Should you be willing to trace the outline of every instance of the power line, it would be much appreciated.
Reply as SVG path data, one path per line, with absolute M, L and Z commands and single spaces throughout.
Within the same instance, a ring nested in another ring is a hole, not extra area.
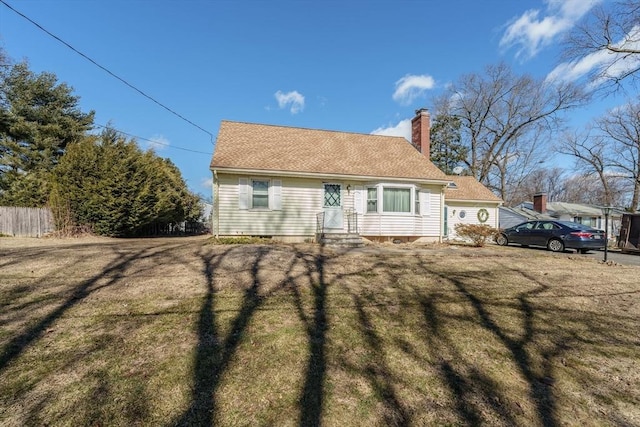
M 39 24 L 15 9 L 4 0 L 0 0 L 2 4 L 50 36 L 81 56 L 124 84 L 171 113 L 181 119 L 209 135 L 213 144 L 214 137 L 212 133 L 183 116 L 152 97 L 124 79 L 120 77 L 108 69 L 75 48 L 68 43 L 52 33 Z
M 213 155 L 213 152 L 207 152 L 190 149 L 169 144 L 142 137 L 125 132 L 115 128 L 111 126 L 103 125 L 94 123 L 94 126 L 105 129 L 111 129 L 119 133 L 135 139 L 149 142 L 153 144 L 165 146 L 167 147 L 190 152 L 202 154 Z

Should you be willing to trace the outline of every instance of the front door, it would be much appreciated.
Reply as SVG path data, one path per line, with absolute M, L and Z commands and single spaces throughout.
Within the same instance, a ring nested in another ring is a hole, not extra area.
M 323 205 L 324 219 L 324 228 L 330 231 L 337 231 L 343 229 L 343 218 L 341 184 L 331 183 L 324 183 Z

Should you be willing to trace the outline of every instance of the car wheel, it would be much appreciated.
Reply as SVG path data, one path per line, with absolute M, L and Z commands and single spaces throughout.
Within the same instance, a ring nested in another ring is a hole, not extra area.
M 496 243 L 501 246 L 505 246 L 508 244 L 508 240 L 505 234 L 499 234 L 496 238 Z
M 547 248 L 551 251 L 556 252 L 560 252 L 564 251 L 564 244 L 561 240 L 555 239 L 550 239 L 547 245 Z

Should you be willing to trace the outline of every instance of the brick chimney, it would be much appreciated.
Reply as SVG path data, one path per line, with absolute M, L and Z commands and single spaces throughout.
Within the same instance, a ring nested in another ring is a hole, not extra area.
M 545 213 L 546 211 L 547 197 L 546 193 L 539 193 L 534 195 L 533 204 L 533 209 L 538 212 L 541 213 Z
M 422 108 L 415 111 L 416 115 L 412 120 L 411 124 L 412 126 L 412 137 L 411 142 L 421 153 L 429 159 L 430 157 L 430 116 L 429 112 L 426 108 Z

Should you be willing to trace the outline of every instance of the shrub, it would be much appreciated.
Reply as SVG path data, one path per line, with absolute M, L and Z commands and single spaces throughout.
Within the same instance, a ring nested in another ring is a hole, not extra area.
M 455 228 L 457 235 L 472 242 L 475 247 L 483 247 L 489 238 L 493 238 L 496 234 L 497 229 L 485 224 L 480 225 L 478 224 L 456 224 L 454 228 Z

